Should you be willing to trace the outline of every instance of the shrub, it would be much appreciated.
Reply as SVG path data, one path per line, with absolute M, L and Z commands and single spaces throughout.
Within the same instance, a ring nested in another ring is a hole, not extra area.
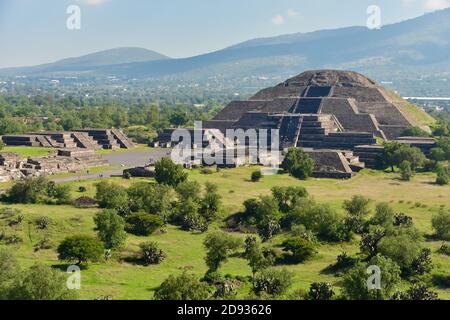
M 155 163 L 155 180 L 160 184 L 165 184 L 170 186 L 175 187 L 180 183 L 187 180 L 187 174 L 184 170 L 182 166 L 176 164 L 169 158 L 163 158 Z
M 47 198 L 47 181 L 44 177 L 35 178 L 27 179 L 20 181 L 16 182 L 11 188 L 8 193 L 7 198 L 9 202 L 16 203 L 22 203 L 26 204 L 31 203 L 43 203 Z
M 66 204 L 70 203 L 71 199 L 70 191 L 70 186 L 57 184 L 51 181 L 49 181 L 47 187 L 47 193 L 50 198 L 55 199 L 57 204 Z
M 450 246 L 444 243 L 444 245 L 443 243 L 439 249 L 438 248 L 438 253 L 443 254 L 449 256 L 450 256 Z
M 50 249 L 52 246 L 51 240 L 47 237 L 45 237 L 45 238 L 37 242 L 33 247 L 34 251 L 37 252 L 37 251 Z
M 61 242 L 57 249 L 58 255 L 58 260 L 75 261 L 78 265 L 84 262 L 93 261 L 98 261 L 102 256 L 104 252 L 104 247 L 102 242 L 91 236 L 76 235 L 67 237 Z
M 203 197 L 200 201 L 200 205 L 199 212 L 202 216 L 207 222 L 212 222 L 217 216 L 219 212 L 221 204 L 221 195 L 219 194 L 217 185 L 207 182 L 205 185 L 205 193 Z
M 18 215 L 22 213 L 22 211 L 18 209 L 14 208 L 4 207 L 5 208 L 0 208 L 0 216 L 3 218 L 10 218 L 16 215 Z
M 48 227 L 51 223 L 51 219 L 49 217 L 45 216 L 41 216 L 37 218 L 36 217 L 35 223 L 39 229 L 47 229 Z
M 208 298 L 210 294 L 210 290 L 208 285 L 199 281 L 194 275 L 188 275 L 186 272 L 178 276 L 170 275 L 155 291 L 155 299 L 160 300 L 204 300 Z
M 399 167 L 400 171 L 401 180 L 406 181 L 410 181 L 413 175 L 413 173 L 410 162 L 406 160 L 402 162 L 401 163 Z
M 59 271 L 42 264 L 35 264 L 23 273 L 14 283 L 8 294 L 8 299 L 15 300 L 73 300 L 77 298 L 77 294 L 72 290 L 68 290 L 66 283 L 66 276 L 62 275 Z
M 159 215 L 165 222 L 169 219 L 172 209 L 172 199 L 176 196 L 171 186 L 145 183 L 134 183 L 127 191 L 129 199 L 129 207 L 132 212 L 136 212 L 142 210 L 150 213 Z
M 159 216 L 141 211 L 131 214 L 126 220 L 126 231 L 139 236 L 147 236 L 151 234 L 163 226 L 164 222 Z
M 320 238 L 327 241 L 345 241 L 349 239 L 350 235 L 349 231 L 344 229 L 344 221 L 333 208 L 327 205 L 321 204 L 317 204 L 312 201 L 305 201 L 303 204 L 298 206 L 291 211 L 288 217 L 292 224 L 303 224 L 307 229 L 312 231 Z
M 260 181 L 262 177 L 262 173 L 261 170 L 255 170 L 257 171 L 253 171 L 251 175 L 251 180 L 252 182 L 256 182 Z
M 408 269 L 404 271 L 407 276 L 424 275 L 430 273 L 433 267 L 431 257 L 431 251 L 429 248 L 425 248 L 420 251 L 419 255 L 415 258 L 411 264 L 411 266 L 407 268 Z
M 282 170 L 283 169 L 291 175 L 298 179 L 304 180 L 311 176 L 314 168 L 314 162 L 303 150 L 296 148 L 292 148 L 288 150 L 288 151 L 281 165 Z
M 410 300 L 414 301 L 431 300 L 438 300 L 438 294 L 435 292 L 430 290 L 427 286 L 423 284 L 417 283 L 418 284 L 413 284 L 408 290 L 406 293 L 398 292 L 393 296 L 394 301 L 395 300 Z
M 439 166 L 437 170 L 437 173 L 436 184 L 441 185 L 448 185 L 450 181 L 450 172 L 449 168 L 444 168 L 446 167 Z
M 83 186 L 81 186 L 78 188 L 78 192 L 83 193 L 87 191 L 87 188 Z
M 435 234 L 438 239 L 445 240 L 450 240 L 450 213 L 446 212 L 445 211 L 441 209 L 438 214 L 434 215 L 432 218 L 432 227 L 435 232 Z
M 330 283 L 320 282 L 315 282 L 311 284 L 308 296 L 310 300 L 331 300 L 334 295 L 334 292 L 331 284 Z
M 206 168 L 202 168 L 200 172 L 202 173 L 200 174 L 210 175 L 214 173 L 214 170 L 210 168 L 204 167 Z
M 218 270 L 222 264 L 226 262 L 230 253 L 238 249 L 241 245 L 241 240 L 230 235 L 222 232 L 216 232 L 208 235 L 205 239 L 203 244 L 207 252 L 206 254 L 205 261 L 208 267 L 208 272 L 214 272 Z
M 266 269 L 256 276 L 254 283 L 254 291 L 257 295 L 266 294 L 278 296 L 286 293 L 289 288 L 292 284 L 292 274 L 285 269 L 281 270 L 273 269 Z
M 144 242 L 139 245 L 140 249 L 140 256 L 142 261 L 146 264 L 159 264 L 166 258 L 166 254 L 161 250 L 156 242 Z
M 99 238 L 105 245 L 106 249 L 116 249 L 121 247 L 125 242 L 126 236 L 124 219 L 120 216 L 115 211 L 111 209 L 107 209 L 99 212 L 94 216 L 94 222 L 96 226 L 95 230 L 96 230 Z
M 370 212 L 369 205 L 371 200 L 361 195 L 355 195 L 349 200 L 345 200 L 343 203 L 343 207 L 347 212 L 349 215 L 354 216 L 362 217 L 367 216 Z
M 304 187 L 298 186 L 280 187 L 276 186 L 271 189 L 272 194 L 278 203 L 279 209 L 282 213 L 287 213 L 291 210 L 297 206 L 297 204 L 307 198 L 309 194 Z
M 122 209 L 128 207 L 128 197 L 127 192 L 125 188 L 119 185 L 105 181 L 101 181 L 100 183 L 96 184 L 96 193 L 95 198 L 101 208 L 116 209 Z
M 309 259 L 317 253 L 313 244 L 304 239 L 300 238 L 293 238 L 286 240 L 282 243 L 283 251 L 290 252 L 290 254 L 287 259 L 295 263 L 300 263 L 305 261 Z
M 419 127 L 409 127 L 402 132 L 400 136 L 405 137 L 405 136 L 416 137 L 429 137 L 430 135 L 429 133 Z
M 373 257 L 368 264 L 358 263 L 352 268 L 344 274 L 342 284 L 343 294 L 345 298 L 353 300 L 386 300 L 390 298 L 401 281 L 400 274 L 400 268 L 396 263 L 389 259 L 378 254 L 377 256 Z M 367 282 L 368 278 L 367 269 L 370 265 L 378 266 L 382 272 L 382 280 L 380 283 L 381 289 L 372 290 L 368 287 Z
M 395 162 L 398 166 L 404 161 L 408 161 L 410 164 L 412 172 L 417 170 L 417 168 L 421 167 L 425 164 L 426 160 L 425 156 L 421 150 L 415 147 L 411 147 L 408 145 L 401 145 L 394 153 Z
M 390 232 L 379 241 L 378 246 L 378 252 L 394 261 L 401 267 L 403 272 L 411 266 L 415 259 L 419 257 L 423 240 L 419 232 L 415 228 L 411 227 L 409 228 L 400 228 L 392 232 Z

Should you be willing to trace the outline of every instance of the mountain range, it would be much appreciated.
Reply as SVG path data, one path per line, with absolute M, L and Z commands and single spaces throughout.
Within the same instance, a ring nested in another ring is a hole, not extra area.
M 99 77 L 112 75 L 127 78 L 149 78 L 176 77 L 194 79 L 215 76 L 226 78 L 253 76 L 285 76 L 299 73 L 307 69 L 321 69 L 326 68 L 354 70 L 367 74 L 377 79 L 397 76 L 406 73 L 415 76 L 438 74 L 443 77 L 450 74 L 450 8 L 431 13 L 406 21 L 384 26 L 380 29 L 370 30 L 365 27 L 351 27 L 332 30 L 325 30 L 307 33 L 300 33 L 250 40 L 215 52 L 187 58 L 173 59 L 153 51 L 139 48 L 120 48 L 103 51 L 76 58 L 66 59 L 53 63 L 31 67 L 2 69 L 0 75 L 57 76 L 81 76 L 85 75 Z

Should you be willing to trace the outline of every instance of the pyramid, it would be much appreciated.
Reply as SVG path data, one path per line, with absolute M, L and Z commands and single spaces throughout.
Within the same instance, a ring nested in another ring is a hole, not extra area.
M 403 112 L 397 102 L 393 100 L 385 89 L 374 81 L 357 72 L 333 70 L 318 70 L 305 72 L 275 86 L 261 90 L 249 99 L 244 101 L 234 101 L 229 104 L 210 121 L 204 122 L 204 128 L 215 128 L 224 131 L 228 129 L 271 128 L 280 130 L 282 148 L 297 147 L 352 149 L 357 145 L 376 143 L 375 136 L 385 140 L 394 140 L 399 137 L 404 130 L 414 125 Z

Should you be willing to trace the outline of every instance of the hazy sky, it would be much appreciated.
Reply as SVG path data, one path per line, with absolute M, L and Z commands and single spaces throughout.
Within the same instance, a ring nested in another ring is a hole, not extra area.
M 387 24 L 418 16 L 430 11 L 450 6 L 450 0 L 0 0 L 0 67 L 19 66 L 50 62 L 63 58 L 70 57 L 121 46 L 136 46 L 151 49 L 173 57 L 185 57 L 217 50 L 253 38 L 355 25 L 365 25 L 368 16 L 366 12 L 368 6 L 374 4 L 381 8 L 382 23 Z M 74 4 L 81 8 L 81 30 L 70 30 L 66 27 L 67 7 Z

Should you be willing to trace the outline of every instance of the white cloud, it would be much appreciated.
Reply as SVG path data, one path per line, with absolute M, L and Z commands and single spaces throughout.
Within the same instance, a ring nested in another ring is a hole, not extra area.
M 287 15 L 290 17 L 294 17 L 298 16 L 298 12 L 293 9 L 291 9 L 291 8 L 287 10 Z
M 79 2 L 83 4 L 88 5 L 95 6 L 100 5 L 108 1 L 109 0 L 76 0 Z
M 284 24 L 285 20 L 285 18 L 281 15 L 276 15 L 276 16 L 271 19 L 273 20 L 271 20 L 274 25 L 280 25 Z
M 448 8 L 450 7 L 450 0 L 427 0 L 425 4 L 425 7 L 429 10 L 438 10 Z

